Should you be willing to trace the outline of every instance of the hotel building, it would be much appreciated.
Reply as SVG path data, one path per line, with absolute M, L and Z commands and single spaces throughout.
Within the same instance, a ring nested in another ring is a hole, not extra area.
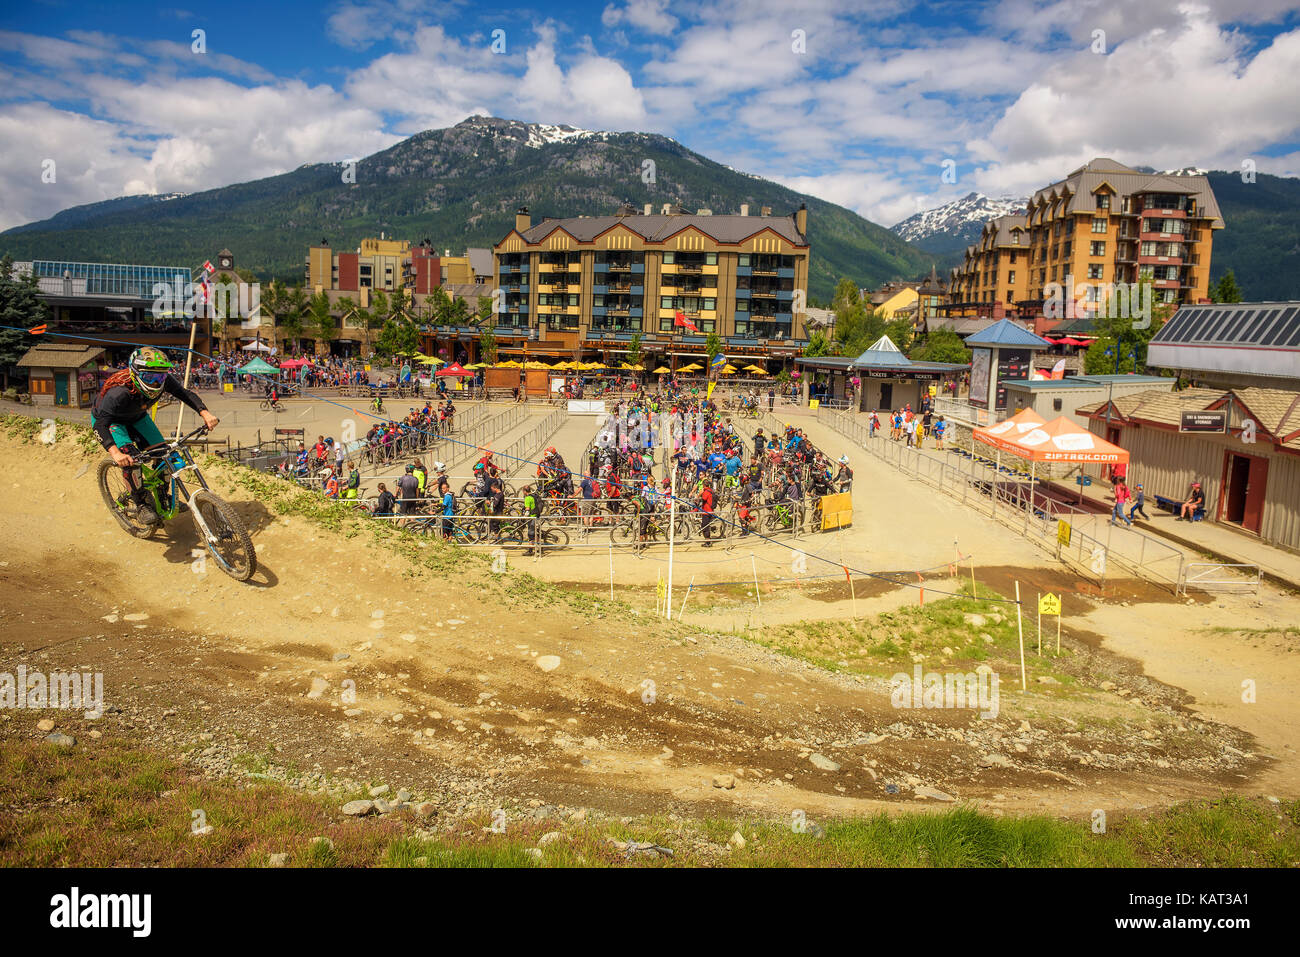
M 615 215 L 549 219 L 533 225 L 527 207 L 518 210 L 515 226 L 494 248 L 498 351 L 504 359 L 527 355 L 618 362 L 637 333 L 648 361 L 675 367 L 703 358 L 707 334 L 716 332 L 728 357 L 750 361 L 791 360 L 806 342 L 806 296 L 810 252 L 805 206 L 788 216 L 773 216 L 766 206 L 754 217 L 744 205 L 738 215 L 714 215 L 707 209 L 689 215 L 677 207 L 663 206 L 661 213 L 625 206 Z M 678 311 L 691 321 L 698 333 L 674 324 Z

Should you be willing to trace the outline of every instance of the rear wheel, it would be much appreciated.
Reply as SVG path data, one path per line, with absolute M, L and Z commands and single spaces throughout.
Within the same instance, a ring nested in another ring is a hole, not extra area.
M 110 460 L 103 460 L 98 467 L 97 480 L 105 504 L 118 522 L 127 532 L 135 537 L 143 539 L 150 537 L 161 527 L 161 520 L 157 523 L 145 523 L 138 518 L 138 508 L 124 471 Z
M 610 532 L 610 536 L 612 544 L 621 546 L 630 545 L 636 542 L 637 536 L 637 531 L 635 522 L 624 521 L 614 525 Z
M 250 538 L 240 519 L 231 506 L 206 489 L 194 492 L 190 499 L 190 508 L 202 542 L 213 555 L 223 572 L 238 581 L 247 581 L 256 570 L 256 554 Z M 210 536 L 204 532 L 205 523 Z
M 544 547 L 562 548 L 568 546 L 569 542 L 569 537 L 567 532 L 561 528 L 548 528 L 543 531 L 542 536 L 542 543 Z

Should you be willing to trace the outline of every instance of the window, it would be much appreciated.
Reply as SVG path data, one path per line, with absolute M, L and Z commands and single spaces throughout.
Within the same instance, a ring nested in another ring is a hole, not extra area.
M 750 265 L 750 254 L 740 254 L 738 257 L 738 265 L 744 267 Z
M 1090 255 L 1094 257 L 1102 257 L 1106 255 L 1106 243 L 1103 241 L 1094 241 L 1090 243 Z
M 1092 233 L 1099 233 L 1103 234 L 1107 232 L 1108 228 L 1108 219 L 1104 217 L 1098 217 L 1092 219 L 1092 225 L 1091 229 Z
M 1140 256 L 1153 256 L 1157 255 L 1157 243 L 1150 241 L 1145 241 L 1140 244 Z
M 1104 266 L 1100 264 L 1090 264 L 1088 267 L 1088 278 L 1091 279 L 1099 280 L 1103 278 Z
M 663 262 L 666 264 L 671 264 L 675 263 L 675 253 L 670 251 L 663 253 Z
M 1096 210 L 1110 210 L 1110 196 L 1105 194 L 1096 194 Z
M 1053 399 L 1053 410 L 1058 412 L 1062 411 L 1063 405 L 1063 400 L 1060 396 Z
M 717 265 L 717 253 L 707 253 L 705 259 L 705 265 Z
M 1015 270 L 1010 270 L 1008 273 L 1008 283 L 1014 283 L 1016 275 Z

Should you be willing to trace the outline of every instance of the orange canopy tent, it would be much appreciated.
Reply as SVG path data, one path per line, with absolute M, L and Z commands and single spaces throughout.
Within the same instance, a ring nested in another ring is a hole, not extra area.
M 972 431 L 976 438 L 998 449 L 1000 467 L 1000 453 L 1004 450 L 1031 461 L 1030 482 L 1032 489 L 1037 462 L 1063 462 L 1109 464 L 1128 463 L 1129 452 L 1095 435 L 1064 416 L 1036 426 L 1026 420 L 1013 424 L 1013 420 L 1028 413 L 1037 418 L 1029 409 L 1016 416 L 986 430 L 978 428 Z M 1008 425 L 997 435 L 981 435 Z M 1080 502 L 1083 496 L 1082 483 L 1079 490 Z
M 1003 435 L 986 437 L 978 435 L 981 429 L 974 430 L 980 440 L 1031 461 L 1117 464 L 1129 462 L 1129 452 L 1104 440 L 1078 425 L 1064 415 L 1049 422 L 1031 427 L 1022 432 L 1017 427 L 1006 431 Z
M 1035 428 L 1045 424 L 1045 420 L 1032 409 L 1025 409 L 1012 416 L 991 426 L 977 427 L 973 429 L 973 437 L 986 444 L 1001 450 L 1014 451 L 1012 444 L 1014 440 Z

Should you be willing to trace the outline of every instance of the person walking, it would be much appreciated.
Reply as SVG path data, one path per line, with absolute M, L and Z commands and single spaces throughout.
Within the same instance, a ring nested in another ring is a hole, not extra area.
M 1127 526 L 1131 526 L 1132 522 L 1130 517 L 1123 512 L 1130 498 L 1130 492 L 1126 484 L 1121 482 L 1114 486 L 1115 503 L 1110 521 L 1112 525 L 1117 524 L 1117 520 L 1122 519 Z
M 1144 509 L 1144 502 L 1145 498 L 1142 484 L 1138 483 L 1135 487 L 1134 492 L 1133 503 L 1128 515 L 1130 525 L 1135 515 L 1140 514 L 1144 520 L 1151 520 Z

